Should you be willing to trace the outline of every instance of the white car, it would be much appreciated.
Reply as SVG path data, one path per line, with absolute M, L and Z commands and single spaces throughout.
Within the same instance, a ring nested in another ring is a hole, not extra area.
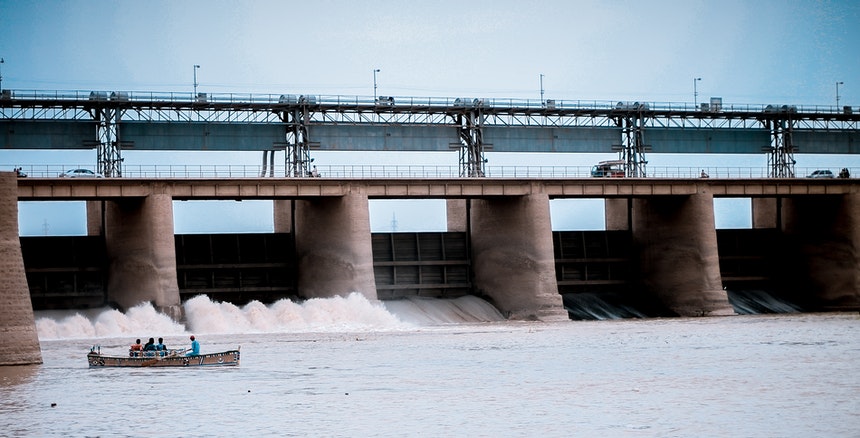
M 74 169 L 68 170 L 58 175 L 59 177 L 78 178 L 103 178 L 103 175 L 99 174 L 88 169 L 82 169 Z
M 831 170 L 815 170 L 807 177 L 810 178 L 834 178 L 834 175 Z

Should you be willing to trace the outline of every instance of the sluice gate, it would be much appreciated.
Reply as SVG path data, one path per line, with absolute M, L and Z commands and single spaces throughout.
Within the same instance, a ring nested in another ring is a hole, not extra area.
M 276 233 L 272 234 L 191 234 L 175 236 L 178 286 L 181 300 L 184 301 L 198 295 L 206 295 L 216 301 L 224 301 L 242 304 L 255 300 L 267 303 L 283 298 L 296 297 L 295 255 L 290 234 Z
M 178 285 L 182 301 L 204 294 L 215 300 L 242 305 L 253 300 L 268 303 L 284 298 L 298 298 L 295 254 L 290 233 L 251 234 L 188 234 L 175 236 Z M 578 313 L 577 308 L 599 302 L 618 308 L 639 309 L 620 316 L 647 316 L 664 314 L 643 291 L 638 283 L 636 255 L 630 233 L 626 231 L 553 231 L 553 239 L 558 289 L 571 316 L 577 319 L 589 317 Z M 422 233 L 372 233 L 374 275 L 379 298 L 385 300 L 416 296 L 439 298 L 454 298 L 466 295 L 479 295 L 473 286 L 468 238 L 466 232 L 426 232 Z M 20 239 L 32 302 L 35 310 L 102 307 L 110 304 L 106 291 L 108 268 L 103 236 L 54 236 L 48 237 L 24 237 Z M 778 273 L 779 234 L 775 229 L 717 230 L 722 279 L 729 290 L 775 290 L 780 284 Z M 786 299 L 799 300 L 786 292 Z

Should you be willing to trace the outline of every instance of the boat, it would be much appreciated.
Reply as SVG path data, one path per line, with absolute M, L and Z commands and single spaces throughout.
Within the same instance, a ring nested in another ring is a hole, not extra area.
M 114 356 L 101 354 L 100 347 L 93 346 L 87 355 L 88 364 L 90 368 L 111 367 L 201 367 L 238 366 L 240 362 L 240 347 L 235 350 L 187 356 L 185 354 L 186 350 L 134 352 L 130 351 L 127 356 Z

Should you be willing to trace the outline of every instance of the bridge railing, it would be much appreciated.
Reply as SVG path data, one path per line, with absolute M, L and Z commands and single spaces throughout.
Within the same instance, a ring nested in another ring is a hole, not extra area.
M 266 167 L 265 172 L 261 165 L 127 165 L 122 168 L 123 178 L 236 178 L 285 177 L 285 166 Z M 460 177 L 459 167 L 440 165 L 324 165 L 316 167 L 320 177 L 339 178 L 435 178 L 448 179 Z M 649 166 L 647 170 L 647 178 L 701 178 L 702 172 L 710 178 L 733 179 L 768 178 L 768 169 L 761 167 L 735 167 Z M 484 176 L 490 178 L 591 178 L 591 166 L 486 166 Z M 30 177 L 47 178 L 58 177 L 67 170 L 80 168 L 93 170 L 91 165 L 10 165 L 0 164 L 0 171 L 10 171 L 19 167 L 22 173 Z M 841 168 L 819 167 L 815 168 L 799 167 L 795 169 L 796 177 L 803 178 L 820 169 L 828 169 L 837 177 Z M 860 177 L 860 168 L 848 167 L 849 172 L 852 177 Z
M 609 109 L 671 111 L 736 112 L 789 111 L 807 113 L 840 113 L 858 111 L 855 107 L 828 105 L 803 105 L 720 103 L 718 108 L 705 103 L 676 102 L 559 99 L 534 99 L 479 97 L 431 97 L 397 96 L 355 96 L 344 95 L 237 93 L 182 92 L 50 90 L 3 90 L 0 100 L 8 102 L 18 100 L 34 100 L 63 102 L 78 101 L 111 101 L 118 102 L 194 104 L 204 107 L 208 104 L 221 104 L 236 105 L 236 109 L 241 110 L 243 104 L 275 105 L 305 103 L 309 105 L 321 105 L 339 107 L 374 106 L 383 111 L 387 108 L 405 110 L 411 108 L 419 109 L 468 107 L 505 108 L 528 110 L 548 110 Z

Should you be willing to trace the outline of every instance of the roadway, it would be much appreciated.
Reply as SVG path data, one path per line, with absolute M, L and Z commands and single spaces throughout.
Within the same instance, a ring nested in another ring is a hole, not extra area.
M 371 199 L 438 199 L 487 198 L 505 196 L 519 196 L 544 193 L 552 199 L 571 198 L 618 198 L 690 195 L 706 191 L 716 197 L 788 197 L 812 195 L 842 195 L 857 192 L 860 187 L 860 179 L 758 178 L 687 178 L 683 179 L 655 178 L 229 178 L 104 178 L 94 179 L 72 178 L 28 178 L 18 178 L 18 201 L 105 200 L 121 198 L 139 198 L 154 194 L 169 195 L 175 200 L 303 199 L 325 197 L 337 197 L 359 192 Z

